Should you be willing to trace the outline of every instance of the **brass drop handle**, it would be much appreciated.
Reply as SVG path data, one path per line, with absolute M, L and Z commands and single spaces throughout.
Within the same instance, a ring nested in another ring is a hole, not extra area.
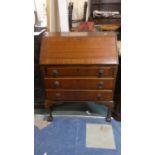
M 97 96 L 97 100 L 100 100 L 101 98 L 101 94 L 99 94 L 101 93 L 97 94 L 96 98 Z
M 98 84 L 98 89 L 103 89 L 103 85 L 104 85 L 103 81 L 100 81 Z
M 60 99 L 61 95 L 60 93 L 56 93 L 55 95 L 56 99 Z
M 57 70 L 53 70 L 52 73 L 53 76 L 56 77 L 60 74 L 59 73 Z
M 102 69 L 100 69 L 98 73 L 99 77 L 102 77 L 104 73 L 104 70 Z
M 60 86 L 60 82 L 58 81 L 54 81 L 53 85 L 54 83 L 54 88 L 58 88 Z

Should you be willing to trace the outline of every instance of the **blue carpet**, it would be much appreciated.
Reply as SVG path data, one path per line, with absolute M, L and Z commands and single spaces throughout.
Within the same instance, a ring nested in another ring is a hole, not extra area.
M 66 117 L 62 116 L 60 117 L 56 117 L 55 115 L 54 120 L 51 124 L 44 128 L 40 130 L 39 128 L 35 127 L 34 128 L 34 155 L 44 155 L 44 153 L 47 155 L 121 155 L 121 123 L 114 120 L 113 119 L 111 123 L 106 122 L 103 118 L 92 118 L 94 117 L 89 118 L 85 117 Z M 116 147 L 116 150 L 106 149 L 86 148 L 86 125 L 87 123 L 96 124 L 111 124 L 113 129 Z

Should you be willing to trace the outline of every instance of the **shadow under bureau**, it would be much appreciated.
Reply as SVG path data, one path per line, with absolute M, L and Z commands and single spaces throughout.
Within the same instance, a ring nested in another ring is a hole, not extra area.
M 114 104 L 113 98 L 114 94 L 115 82 L 117 73 L 118 61 L 118 55 L 116 45 L 117 38 L 115 33 L 104 33 L 106 32 L 98 33 L 92 33 L 80 32 L 76 33 L 75 32 L 71 33 L 46 33 L 43 37 L 41 46 L 40 61 L 40 66 L 44 82 L 45 96 L 46 99 L 45 104 L 45 108 L 51 109 L 55 105 L 67 102 L 82 102 L 93 101 L 100 104 L 103 104 L 108 107 L 107 115 L 106 120 L 111 122 L 111 111 L 113 110 Z M 49 120 L 52 120 L 52 113 L 50 112 Z

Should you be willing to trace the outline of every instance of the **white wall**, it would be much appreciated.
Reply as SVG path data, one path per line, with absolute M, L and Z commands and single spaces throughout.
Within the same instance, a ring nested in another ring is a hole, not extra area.
M 68 15 L 68 4 L 66 0 L 58 0 L 58 6 L 59 12 L 60 26 L 60 31 L 63 32 L 69 32 L 69 28 Z
M 48 1 L 47 5 L 48 4 L 48 31 L 53 32 L 67 32 L 69 31 L 68 20 L 68 5 L 67 0 L 46 0 Z
M 88 2 L 87 18 L 88 20 L 89 12 L 89 8 L 90 0 L 66 0 L 69 2 L 67 3 L 72 2 L 74 3 L 73 14 L 73 18 L 72 16 L 73 20 L 82 19 L 83 15 L 84 2 Z
M 34 0 L 35 6 L 34 10 L 37 11 L 37 14 L 40 26 L 47 26 L 47 22 L 46 15 L 47 17 L 46 13 L 46 9 L 47 5 L 46 2 L 48 1 L 44 0 Z

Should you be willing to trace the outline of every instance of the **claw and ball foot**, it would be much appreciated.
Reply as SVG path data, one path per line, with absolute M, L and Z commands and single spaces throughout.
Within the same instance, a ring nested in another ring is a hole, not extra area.
M 107 122 L 111 122 L 111 111 L 112 110 L 108 109 L 107 116 L 106 115 L 106 120 Z
M 50 122 L 54 121 L 53 120 L 52 112 L 50 110 L 50 113 L 48 117 L 47 116 L 47 121 Z

